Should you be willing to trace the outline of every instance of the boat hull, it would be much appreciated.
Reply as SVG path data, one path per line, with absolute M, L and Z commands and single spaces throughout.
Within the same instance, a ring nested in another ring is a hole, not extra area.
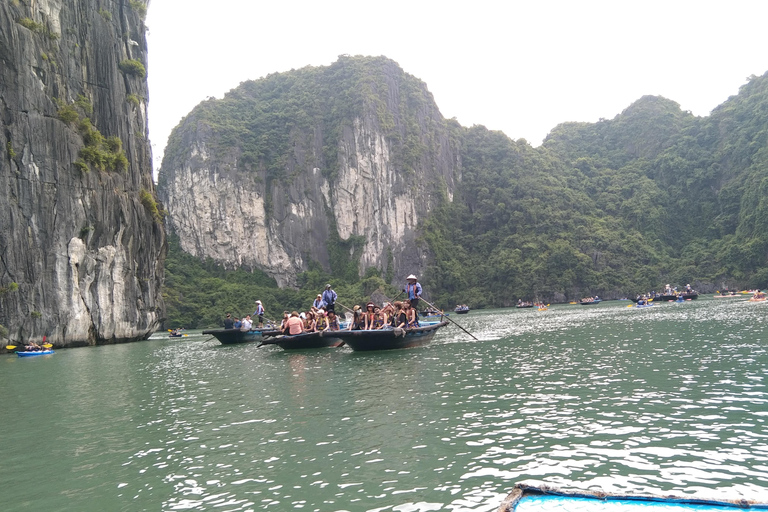
M 689 511 L 702 512 L 723 512 L 739 510 L 768 510 L 768 503 L 761 503 L 740 499 L 729 501 L 700 499 L 687 497 L 647 495 L 620 495 L 597 491 L 562 491 L 549 487 L 536 487 L 518 483 L 498 509 L 499 512 L 511 512 L 557 510 L 563 512 L 586 512 L 591 510 L 614 511 L 618 512 L 644 510 L 660 512 L 674 510 L 681 512 Z
M 289 335 L 277 336 L 261 342 L 265 345 L 272 344 L 277 345 L 285 350 L 313 349 L 320 348 L 329 348 L 338 347 L 344 344 L 343 340 L 335 336 L 336 331 L 326 331 L 322 332 L 312 332 L 295 335 Z
M 349 331 L 338 331 L 334 334 L 342 339 L 349 347 L 356 351 L 369 351 L 398 349 L 418 347 L 428 344 L 434 336 L 439 328 L 448 325 L 447 320 L 436 324 L 408 329 L 357 330 Z
M 469 313 L 470 310 L 468 309 L 464 309 L 460 310 L 455 310 L 454 312 L 457 314 L 465 314 Z
M 52 350 L 46 350 L 42 351 L 30 351 L 16 352 L 17 356 L 22 357 L 29 357 L 47 355 L 52 354 L 55 352 Z
M 262 340 L 264 336 L 273 335 L 276 331 L 272 329 L 253 329 L 249 331 L 242 331 L 235 329 L 217 329 L 213 330 L 206 330 L 201 333 L 204 335 L 210 335 L 216 338 L 221 344 L 237 344 L 248 343 Z

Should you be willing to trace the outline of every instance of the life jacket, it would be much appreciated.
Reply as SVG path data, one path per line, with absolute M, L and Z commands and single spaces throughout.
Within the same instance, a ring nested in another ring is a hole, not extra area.
M 323 316 L 323 317 L 318 318 L 316 322 L 316 327 L 317 331 L 325 329 L 328 325 L 328 323 L 327 318 Z

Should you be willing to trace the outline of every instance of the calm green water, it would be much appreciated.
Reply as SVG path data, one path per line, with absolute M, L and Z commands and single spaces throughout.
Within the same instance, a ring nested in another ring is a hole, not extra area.
M 358 354 L 347 348 L 284 353 L 279 347 L 223 346 L 200 335 L 177 339 L 157 339 L 135 344 L 62 350 L 50 356 L 27 359 L 0 355 L 2 440 L 0 444 L 1 504 L 3 511 L 275 510 L 342 511 L 494 511 L 516 482 L 627 492 L 675 493 L 711 498 L 746 498 L 768 501 L 768 351 L 768 303 L 750 303 L 726 299 L 701 300 L 637 310 L 620 301 L 590 306 L 554 306 L 548 311 L 506 309 L 452 317 L 481 340 L 476 342 L 454 326 L 442 330 L 427 348 Z

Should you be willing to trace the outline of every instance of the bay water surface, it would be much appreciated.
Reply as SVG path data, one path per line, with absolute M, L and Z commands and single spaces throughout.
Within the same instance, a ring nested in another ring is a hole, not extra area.
M 225 346 L 194 331 L 189 337 L 169 339 L 164 332 L 140 343 L 58 350 L 53 355 L 28 358 L 0 354 L 0 427 L 1 506 L 4 511 L 306 510 L 311 511 L 495 511 L 516 482 L 612 492 L 668 494 L 717 499 L 749 499 L 768 502 L 768 303 L 749 303 L 744 300 L 703 298 L 681 304 L 667 303 L 644 309 L 626 307 L 630 302 L 612 301 L 590 306 L 558 305 L 545 310 L 505 308 L 450 317 L 480 339 L 475 341 L 454 325 L 441 329 L 428 347 L 358 354 L 347 348 L 293 351 L 253 344 Z

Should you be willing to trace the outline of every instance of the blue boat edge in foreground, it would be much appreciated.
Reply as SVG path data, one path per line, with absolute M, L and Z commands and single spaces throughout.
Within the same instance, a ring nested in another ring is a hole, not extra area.
M 600 491 L 568 491 L 546 486 L 533 486 L 522 483 L 518 483 L 502 503 L 497 512 L 515 512 L 522 501 L 527 498 L 544 496 L 559 497 L 564 499 L 583 500 L 594 500 L 604 502 L 611 502 L 628 501 L 638 505 L 648 504 L 649 508 L 652 504 L 673 504 L 684 508 L 688 506 L 702 512 L 701 507 L 712 507 L 712 511 L 717 510 L 715 507 L 726 509 L 757 510 L 768 510 L 768 503 L 761 503 L 750 500 L 712 500 L 677 496 L 633 495 L 612 494 Z M 571 510 L 566 507 L 558 506 L 558 510 L 565 512 Z M 574 508 L 583 511 L 590 510 L 582 505 Z

